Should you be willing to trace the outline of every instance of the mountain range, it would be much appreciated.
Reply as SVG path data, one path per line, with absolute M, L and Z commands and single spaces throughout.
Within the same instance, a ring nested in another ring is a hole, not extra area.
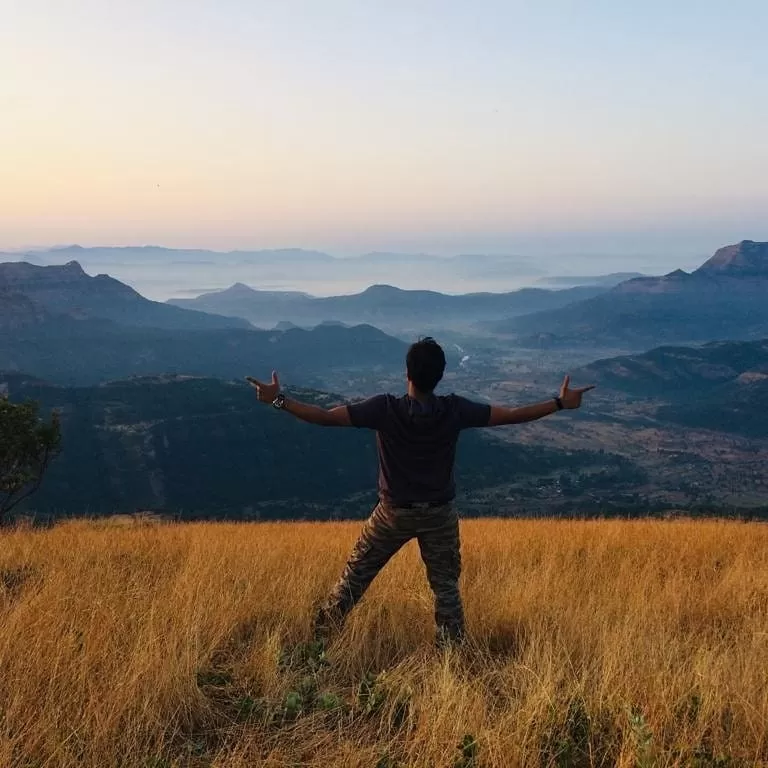
M 441 266 L 467 275 L 492 273 L 513 276 L 533 276 L 546 274 L 544 269 L 522 258 L 501 254 L 462 254 L 454 256 L 440 256 L 422 253 L 371 252 L 356 256 L 340 258 L 321 251 L 295 248 L 219 251 L 200 249 L 178 249 L 152 245 L 117 247 L 68 245 L 46 249 L 36 249 L 28 251 L 0 252 L 0 262 L 22 260 L 41 265 L 58 265 L 65 261 L 76 260 L 85 265 L 115 265 L 119 264 L 156 265 L 211 264 L 226 266 L 249 264 L 258 265 L 321 265 L 327 268 L 355 269 L 359 267 L 380 265 L 388 269 L 395 265 L 400 267 L 419 266 Z
M 683 399 L 710 393 L 722 386 L 743 377 L 759 379 L 768 372 L 768 338 L 750 342 L 711 342 L 698 347 L 666 346 L 655 348 L 642 354 L 628 355 L 598 360 L 578 370 L 574 375 L 599 384 L 601 388 L 607 388 L 633 395 L 667 401 Z
M 106 320 L 122 326 L 184 330 L 205 330 L 229 328 L 248 328 L 251 324 L 239 318 L 218 316 L 198 311 L 184 309 L 146 299 L 130 287 L 106 275 L 88 276 L 76 260 L 60 266 L 39 266 L 23 262 L 0 263 L 0 328 L 19 328 L 26 325 L 57 324 L 63 320 Z
M 718 250 L 707 262 L 690 274 L 679 269 L 661 277 L 641 277 L 624 282 L 605 293 L 565 307 L 512 318 L 491 325 L 493 331 L 514 336 L 521 340 L 547 338 L 552 345 L 615 343 L 641 348 L 664 342 L 697 342 L 721 339 L 754 339 L 768 335 L 768 243 L 745 240 Z
M 406 344 L 370 326 L 347 327 L 337 324 L 325 324 L 311 331 L 293 327 L 282 331 L 256 330 L 248 321 L 177 307 L 145 299 L 131 288 L 105 275 L 89 277 L 76 261 L 65 265 L 44 267 L 22 263 L 0 263 L 0 370 L 24 371 L 63 384 L 87 384 L 129 376 L 173 372 L 234 378 L 264 370 L 267 376 L 274 366 L 287 376 L 325 387 L 330 373 L 363 369 L 369 372 L 402 370 Z
M 321 251 L 296 248 L 218 251 L 192 248 L 169 248 L 157 246 L 93 247 L 72 246 L 0 253 L 0 262 L 23 260 L 39 266 L 61 265 L 76 260 L 90 273 L 105 272 L 131 285 L 145 295 L 157 299 L 193 296 L 208 291 L 221 290 L 236 281 L 269 290 L 300 289 L 319 295 L 359 291 L 372 284 L 389 283 L 406 288 L 430 287 L 450 293 L 510 290 L 530 284 L 548 273 L 539 262 L 513 255 L 474 253 L 446 256 L 421 253 L 373 252 L 355 256 L 337 257 Z
M 388 285 L 375 285 L 358 294 L 318 298 L 302 293 L 290 292 L 258 291 L 240 282 L 223 291 L 207 293 L 193 299 L 173 299 L 168 302 L 174 306 L 240 317 L 248 320 L 257 326 L 270 327 L 281 321 L 311 326 L 327 321 L 350 323 L 370 323 L 388 332 L 401 333 L 418 333 L 449 329 L 466 329 L 483 320 L 487 321 L 540 310 L 565 306 L 579 300 L 597 295 L 607 289 L 594 286 L 581 286 L 559 291 L 531 288 L 505 293 L 475 293 L 452 295 L 426 290 L 404 290 Z

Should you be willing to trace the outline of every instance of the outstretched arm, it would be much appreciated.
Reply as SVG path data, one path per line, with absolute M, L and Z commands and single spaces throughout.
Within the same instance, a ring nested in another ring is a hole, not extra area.
M 302 421 L 312 424 L 331 427 L 342 426 L 352 426 L 347 406 L 343 405 L 328 409 L 280 396 L 280 408 Z M 280 386 L 276 372 L 272 372 L 272 382 L 268 384 L 259 381 L 252 377 L 246 377 L 246 379 L 256 391 L 258 400 L 265 403 L 274 403 L 280 394 Z
M 563 409 L 575 409 L 581 406 L 583 395 L 595 387 L 591 386 L 570 389 L 570 378 L 566 375 L 561 388 L 559 397 L 543 402 L 531 405 L 513 408 L 501 406 L 492 406 L 488 426 L 498 426 L 523 423 L 537 420 Z

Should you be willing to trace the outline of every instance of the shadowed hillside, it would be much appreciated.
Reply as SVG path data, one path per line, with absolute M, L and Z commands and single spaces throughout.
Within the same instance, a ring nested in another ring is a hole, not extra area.
M 768 290 L 768 243 L 743 242 L 722 249 L 692 274 L 679 270 L 662 277 L 637 278 L 622 283 L 608 292 L 564 308 L 513 318 L 493 326 L 495 332 L 513 334 L 523 338 L 539 334 L 552 334 L 549 344 L 581 343 L 600 344 L 621 343 L 640 348 L 666 343 L 707 341 L 715 339 L 750 339 L 768 336 L 768 304 L 765 300 Z
M 63 319 L 53 323 L 25 327 L 0 334 L 0 360 L 4 368 L 36 375 L 57 383 L 85 385 L 128 376 L 176 373 L 240 379 L 246 372 L 276 367 L 289 379 L 294 378 L 315 386 L 323 386 L 324 377 L 348 370 L 401 372 L 407 347 L 405 343 L 369 326 L 351 328 L 324 326 L 310 331 L 299 329 L 280 331 L 238 330 L 191 331 L 125 328 L 104 321 Z
M 603 386 L 640 396 L 657 398 L 665 400 L 709 394 L 722 385 L 731 382 L 744 374 L 753 373 L 759 374 L 768 371 L 768 338 L 753 342 L 714 342 L 698 347 L 660 347 L 641 354 L 602 359 L 583 367 L 577 374 Z
M 43 409 L 60 409 L 63 453 L 52 465 L 41 489 L 26 507 L 48 515 L 129 513 L 141 508 L 160 509 L 179 517 L 294 518 L 358 517 L 368 512 L 375 499 L 376 460 L 374 435 L 364 430 L 330 430 L 310 426 L 256 402 L 253 390 L 246 383 L 172 376 L 114 382 L 96 387 L 56 388 L 29 377 L 14 375 L 0 378 L 12 399 L 32 398 L 41 402 Z M 517 479 L 596 465 L 614 470 L 628 464 L 614 457 L 585 451 L 567 453 L 541 448 L 527 448 L 497 440 L 491 432 L 469 431 L 461 437 L 458 455 L 458 480 L 462 490 L 470 496 Z M 324 404 L 339 402 L 338 397 L 300 390 L 301 399 Z

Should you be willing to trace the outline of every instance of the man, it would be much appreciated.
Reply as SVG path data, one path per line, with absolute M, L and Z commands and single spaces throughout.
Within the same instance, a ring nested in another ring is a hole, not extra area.
M 380 570 L 399 549 L 412 538 L 417 538 L 436 606 L 435 616 L 439 640 L 459 640 L 464 632 L 464 616 L 458 584 L 461 566 L 458 517 L 453 502 L 455 496 L 454 465 L 457 441 L 461 430 L 521 423 L 537 420 L 563 409 L 579 408 L 583 394 L 594 387 L 571 388 L 566 375 L 559 396 L 537 404 L 514 408 L 476 403 L 456 395 L 438 396 L 433 393 L 444 373 L 446 363 L 444 351 L 430 336 L 411 345 L 406 358 L 408 390 L 406 396 L 379 395 L 359 403 L 327 409 L 289 399 L 282 392 L 275 372 L 269 385 L 248 377 L 260 400 L 309 423 L 323 426 L 368 428 L 376 431 L 379 461 L 379 502 L 364 526 L 341 577 L 315 619 L 316 635 L 325 639 L 332 628 L 339 628 Z

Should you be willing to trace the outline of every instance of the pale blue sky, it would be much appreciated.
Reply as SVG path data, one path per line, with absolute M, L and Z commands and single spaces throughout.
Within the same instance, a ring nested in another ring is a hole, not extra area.
M 446 253 L 473 250 L 519 253 L 666 253 L 689 258 L 741 237 L 768 239 L 768 2 L 719 2 L 427 2 L 318 0 L 314 2 L 2 0 L 0 52 L 0 246 L 70 242 L 93 244 L 155 243 L 219 248 L 289 246 L 319 247 L 335 252 L 404 249 Z

